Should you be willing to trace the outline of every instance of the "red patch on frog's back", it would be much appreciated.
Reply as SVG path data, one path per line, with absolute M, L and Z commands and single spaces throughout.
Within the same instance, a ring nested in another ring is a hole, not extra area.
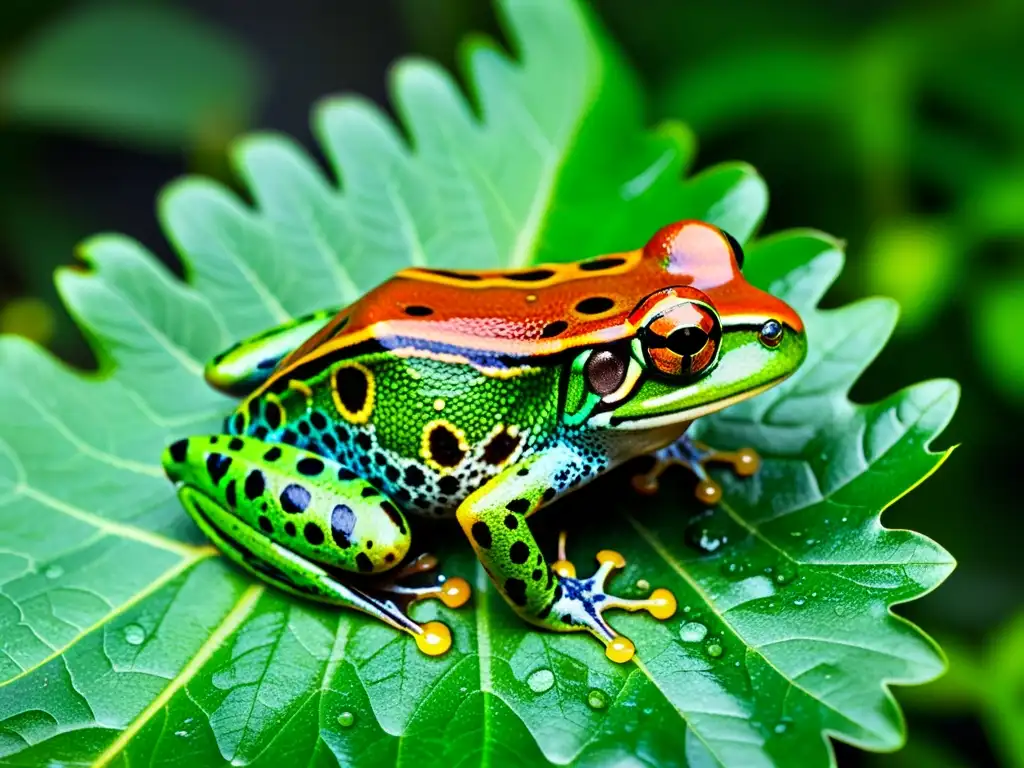
M 279 373 L 299 363 L 369 339 L 409 339 L 515 357 L 532 357 L 629 337 L 634 331 L 627 322 L 628 315 L 646 296 L 672 286 L 693 286 L 708 295 L 724 319 L 747 314 L 757 318 L 769 313 L 798 330 L 803 330 L 798 316 L 786 304 L 751 286 L 743 278 L 728 241 L 716 227 L 688 220 L 662 228 L 643 249 L 599 257 L 589 261 L 537 266 L 519 270 L 462 271 L 419 268 L 405 269 L 346 309 L 282 363 Z

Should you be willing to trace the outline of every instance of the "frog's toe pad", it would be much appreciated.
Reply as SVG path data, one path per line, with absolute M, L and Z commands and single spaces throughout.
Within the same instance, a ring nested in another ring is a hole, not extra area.
M 633 612 L 642 610 L 659 620 L 667 620 L 675 614 L 677 602 L 672 592 L 664 588 L 655 589 L 648 598 L 642 599 L 621 598 L 607 593 L 605 583 L 613 570 L 624 567 L 625 559 L 618 552 L 603 549 L 597 556 L 600 566 L 591 578 L 582 579 L 558 572 L 560 590 L 549 614 L 563 631 L 588 630 L 606 645 L 606 657 L 621 664 L 627 662 L 634 657 L 635 647 L 629 639 L 618 634 L 604 620 L 603 614 L 606 610 L 615 609 Z
M 450 649 L 452 642 L 451 633 L 447 625 L 437 621 L 430 621 L 422 625 L 420 633 L 414 634 L 416 643 L 420 651 L 429 656 L 438 656 L 444 654 Z

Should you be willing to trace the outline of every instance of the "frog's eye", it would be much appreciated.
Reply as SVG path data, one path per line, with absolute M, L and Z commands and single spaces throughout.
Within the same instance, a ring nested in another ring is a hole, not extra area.
M 696 301 L 683 301 L 670 305 L 652 315 L 638 334 L 648 365 L 664 376 L 686 378 L 701 374 L 710 368 L 717 359 L 721 338 L 721 323 L 716 311 L 708 304 Z
M 625 380 L 629 365 L 628 355 L 620 354 L 620 350 L 604 349 L 595 352 L 588 357 L 584 367 L 584 372 L 588 386 L 594 392 L 603 397 L 616 391 Z
M 737 267 L 742 270 L 744 262 L 744 252 L 740 243 L 730 234 L 724 230 L 721 230 L 731 249 L 737 264 Z

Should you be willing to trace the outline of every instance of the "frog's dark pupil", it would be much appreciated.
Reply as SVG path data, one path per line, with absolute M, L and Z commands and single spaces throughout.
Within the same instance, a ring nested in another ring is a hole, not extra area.
M 432 308 L 420 305 L 411 305 L 406 307 L 405 312 L 411 316 L 428 316 L 434 313 Z
M 738 268 L 742 270 L 744 262 L 744 253 L 741 245 L 733 236 L 723 230 L 722 233 L 728 242 L 732 250 L 736 260 Z
M 673 331 L 667 340 L 666 346 L 672 351 L 684 356 L 691 356 L 699 352 L 706 344 L 708 340 L 708 334 L 701 329 L 696 327 L 685 327 Z
M 595 393 L 602 396 L 612 393 L 621 385 L 625 378 L 627 369 L 627 361 L 611 350 L 601 350 L 591 355 L 585 365 L 585 373 L 588 384 Z

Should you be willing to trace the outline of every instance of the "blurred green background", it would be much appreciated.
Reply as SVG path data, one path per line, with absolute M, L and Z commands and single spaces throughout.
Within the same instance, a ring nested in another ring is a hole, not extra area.
M 847 240 L 847 271 L 825 302 L 834 305 L 872 294 L 894 295 L 904 308 L 897 336 L 852 393 L 857 400 L 874 399 L 925 377 L 955 377 L 963 386 L 962 406 L 941 444 L 963 444 L 937 475 L 885 514 L 886 525 L 919 529 L 949 548 L 961 565 L 939 591 L 901 611 L 937 637 L 951 658 L 951 673 L 931 687 L 895 690 L 908 713 L 910 744 L 896 755 L 866 755 L 839 745 L 840 766 L 1024 766 L 1024 563 L 1019 489 L 1024 394 L 1024 1 L 1008 0 L 965 2 L 830 2 L 740 0 L 712 3 L 594 1 L 594 7 L 648 85 L 651 122 L 673 116 L 687 121 L 699 138 L 698 169 L 722 160 L 749 160 L 766 177 L 773 198 L 764 231 L 810 225 Z M 166 181 L 184 172 L 201 172 L 232 184 L 224 150 L 232 136 L 251 127 L 284 130 L 315 151 L 308 124 L 309 106 L 323 94 L 356 90 L 386 105 L 385 68 L 396 56 L 415 51 L 454 66 L 457 41 L 472 29 L 500 35 L 491 7 L 480 0 L 394 0 L 366 4 L 331 0 L 191 0 L 117 3 L 82 0 L 6 0 L 0 7 L 0 331 L 28 335 L 79 366 L 93 366 L 88 348 L 57 300 L 51 277 L 55 267 L 73 262 L 75 244 L 98 231 L 126 231 L 175 265 L 154 216 L 154 196 Z

